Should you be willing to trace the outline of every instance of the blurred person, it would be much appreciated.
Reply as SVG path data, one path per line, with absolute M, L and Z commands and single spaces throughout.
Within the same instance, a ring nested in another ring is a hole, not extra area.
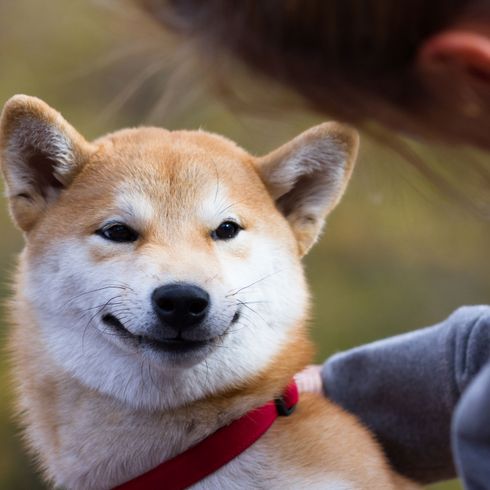
M 404 132 L 451 142 L 469 143 L 490 149 L 490 4 L 489 0 L 418 0 L 399 2 L 387 0 L 280 0 L 231 2 L 224 0 L 138 0 L 155 18 L 192 41 L 200 56 L 216 63 L 222 53 L 242 61 L 258 73 L 285 84 L 304 97 L 311 107 L 360 126 L 375 120 Z M 219 76 L 231 75 L 220 71 Z
M 230 2 L 222 0 L 138 0 L 151 15 L 193 42 L 197 50 L 212 59 L 221 53 L 240 60 L 251 69 L 293 89 L 316 109 L 370 130 L 369 122 L 374 121 L 402 133 L 428 140 L 472 145 L 490 150 L 490 0 L 446 0 L 393 2 L 388 0 L 281 0 Z M 358 417 L 375 432 L 395 468 L 403 474 L 424 484 L 460 476 L 468 490 L 490 489 L 490 306 L 461 307 L 437 325 L 333 355 L 323 366 L 312 366 L 296 377 L 303 390 L 322 392 Z

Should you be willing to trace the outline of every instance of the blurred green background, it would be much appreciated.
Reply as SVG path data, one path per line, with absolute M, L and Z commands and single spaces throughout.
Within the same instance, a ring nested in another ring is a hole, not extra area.
M 0 5 L 0 104 L 15 93 L 25 93 L 41 97 L 60 111 L 88 138 L 120 127 L 142 124 L 162 125 L 168 128 L 202 128 L 229 136 L 254 153 L 265 152 L 326 117 L 296 108 L 281 112 L 236 110 L 210 90 L 210 72 L 195 66 L 186 47 L 147 21 L 128 3 L 121 1 L 52 0 L 45 2 L 30 0 L 1 0 Z M 443 197 L 409 165 L 392 152 L 364 138 L 360 161 L 345 199 L 329 220 L 324 237 L 305 261 L 315 300 L 315 321 L 311 331 L 317 343 L 319 361 L 336 351 L 439 321 L 460 305 L 487 303 L 490 289 L 488 257 L 490 234 L 488 222 L 478 218 Z M 43 488 L 32 465 L 21 448 L 18 429 L 11 417 L 11 395 L 5 358 L 2 354 L 0 369 L 1 402 L 0 407 L 0 489 L 30 489 Z M 416 146 L 423 159 L 447 166 L 466 187 L 469 194 L 476 192 L 464 176 L 467 162 L 488 162 L 488 156 L 468 149 L 451 149 Z M 5 202 L 0 211 L 1 236 L 0 261 L 2 298 L 8 295 L 8 281 L 23 240 L 10 223 Z M 240 83 L 241 91 L 249 87 L 267 98 L 289 97 L 275 87 L 250 80 Z M 441 490 L 461 488 L 456 481 L 431 487 Z M 2 324 L 2 343 L 9 328 Z

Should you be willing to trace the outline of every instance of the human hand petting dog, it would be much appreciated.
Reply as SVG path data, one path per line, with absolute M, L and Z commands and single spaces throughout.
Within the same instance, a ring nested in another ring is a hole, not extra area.
M 488 462 L 490 455 L 490 423 L 488 407 L 490 400 L 490 305 L 462 306 L 441 323 L 334 354 L 322 366 L 310 365 L 295 376 L 299 391 L 322 393 L 349 413 L 353 413 L 374 432 L 394 467 L 402 474 L 422 484 L 428 484 L 461 476 L 467 489 L 488 488 L 490 469 Z
M 308 365 L 305 369 L 298 373 L 294 376 L 299 392 L 302 393 L 308 392 L 320 394 L 324 394 L 323 384 L 321 376 L 321 365 Z

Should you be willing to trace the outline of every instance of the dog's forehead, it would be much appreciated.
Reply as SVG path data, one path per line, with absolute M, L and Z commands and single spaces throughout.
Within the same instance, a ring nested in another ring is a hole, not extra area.
M 201 183 L 205 180 L 214 179 L 218 173 L 227 179 L 233 181 L 234 174 L 242 179 L 251 178 L 256 174 L 251 163 L 252 159 L 245 151 L 232 142 L 223 137 L 201 131 L 168 131 L 157 128 L 141 128 L 120 131 L 101 141 L 103 157 L 114 162 L 117 166 L 117 175 L 122 179 L 130 178 L 134 181 L 136 171 L 141 180 L 150 178 L 165 183 L 186 181 L 190 186 L 197 181 Z M 109 172 L 113 172 L 113 168 L 108 168 Z
M 174 216 L 185 214 L 208 202 L 208 208 L 211 201 L 215 208 L 224 207 L 236 201 L 255 203 L 267 195 L 253 164 L 253 158 L 234 143 L 220 136 L 200 131 L 181 131 L 171 132 L 153 127 L 121 131 L 98 141 L 100 148 L 96 159 L 86 173 L 87 179 L 98 185 L 106 185 L 114 205 L 131 214 L 138 214 L 150 218 L 150 209 L 165 210 L 166 214 Z

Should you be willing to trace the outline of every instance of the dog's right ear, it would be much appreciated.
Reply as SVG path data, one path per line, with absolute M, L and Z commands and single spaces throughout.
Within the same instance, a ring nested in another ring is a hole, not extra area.
M 48 206 L 55 200 L 61 191 L 69 185 L 95 149 L 70 125 L 66 122 L 60 114 L 38 98 L 21 95 L 16 95 L 7 101 L 0 118 L 0 161 L 5 181 L 12 216 L 18 227 L 24 231 L 28 231 L 32 228 Z

